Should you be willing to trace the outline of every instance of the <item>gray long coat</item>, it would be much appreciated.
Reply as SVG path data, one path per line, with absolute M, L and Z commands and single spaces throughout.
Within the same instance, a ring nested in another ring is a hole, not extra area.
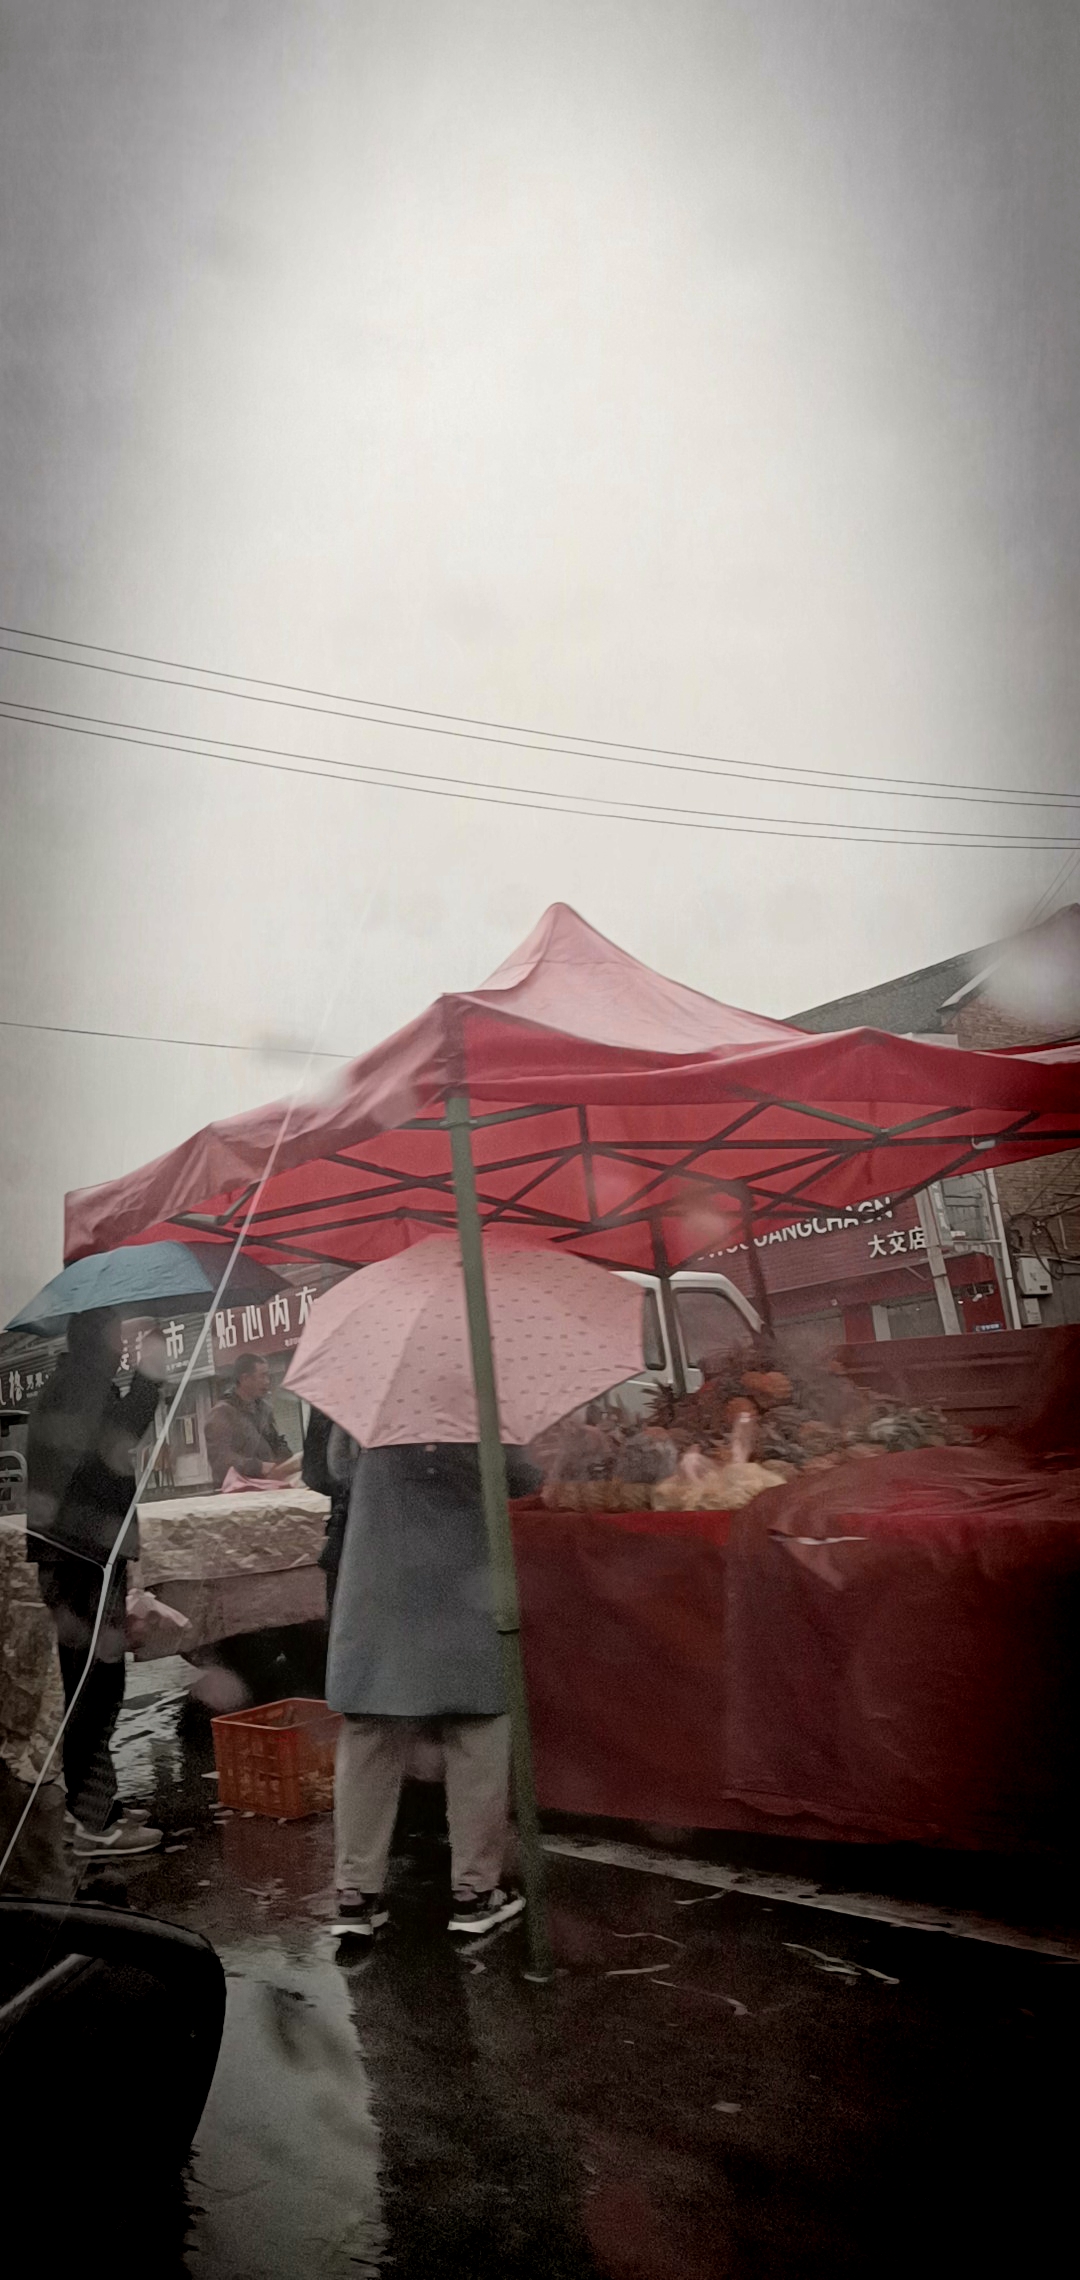
M 326 1696 L 331 1707 L 346 1714 L 413 1718 L 503 1714 L 506 1706 L 500 1642 L 493 1618 L 487 1544 L 476 1445 L 393 1446 L 363 1451 L 355 1471 L 330 1634 Z M 510 1494 L 527 1494 L 540 1477 L 519 1451 L 506 1450 Z

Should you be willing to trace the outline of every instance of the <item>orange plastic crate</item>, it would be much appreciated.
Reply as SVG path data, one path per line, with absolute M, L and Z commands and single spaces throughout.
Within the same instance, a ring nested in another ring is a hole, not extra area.
M 335 1748 L 342 1717 L 320 1700 L 290 1698 L 212 1719 L 219 1804 L 280 1819 L 302 1817 L 332 1808 Z

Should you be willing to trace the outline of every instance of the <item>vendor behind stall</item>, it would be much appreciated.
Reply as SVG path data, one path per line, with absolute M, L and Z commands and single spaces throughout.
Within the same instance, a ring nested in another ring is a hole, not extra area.
M 242 1352 L 234 1363 L 232 1388 L 214 1408 L 206 1422 L 206 1447 L 215 1489 L 221 1490 L 230 1469 L 244 1479 L 293 1480 L 300 1470 L 300 1458 L 293 1454 L 276 1424 L 269 1400 L 270 1374 L 266 1359 L 252 1352 Z

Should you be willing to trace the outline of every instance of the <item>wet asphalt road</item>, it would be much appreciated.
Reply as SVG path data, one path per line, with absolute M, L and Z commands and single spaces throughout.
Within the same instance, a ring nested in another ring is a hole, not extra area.
M 542 2273 L 559 2280 L 789 2280 L 946 2268 L 960 2274 L 1055 2266 L 1076 2132 L 1075 2060 L 1080 1979 L 1073 1964 L 1015 1949 L 909 1930 L 563 1858 L 551 1860 L 551 1919 L 560 1973 L 549 1990 L 524 1982 L 520 1927 L 462 1952 L 443 1935 L 447 1870 L 439 1841 L 416 1834 L 395 1862 L 394 1929 L 373 1949 L 340 1945 L 325 1928 L 332 1903 L 329 1820 L 284 1825 L 217 1812 L 208 1740 L 177 1741 L 175 1704 L 140 1702 L 124 1714 L 123 1787 L 156 1807 L 170 1848 L 129 1873 L 84 1878 L 82 1889 L 205 1931 L 229 1975 L 223 2054 L 178 2201 L 154 2208 L 141 2247 L 142 2271 L 217 2280 L 400 2274 L 402 2280 L 511 2280 Z M 61 1794 L 45 1793 L 17 1866 L 23 1889 L 72 1891 L 60 1833 Z

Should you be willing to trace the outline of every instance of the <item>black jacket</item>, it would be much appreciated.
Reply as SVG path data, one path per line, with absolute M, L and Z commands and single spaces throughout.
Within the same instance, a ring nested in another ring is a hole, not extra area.
M 330 1510 L 326 1524 L 324 1546 L 317 1563 L 329 1574 L 336 1574 L 347 1520 L 352 1477 L 360 1452 L 357 1444 L 325 1414 L 312 1407 L 304 1440 L 301 1478 L 311 1491 L 330 1497 Z
M 162 1393 L 158 1383 L 136 1372 L 125 1395 L 113 1383 L 114 1357 L 106 1350 L 89 1317 L 75 1317 L 69 1330 L 68 1349 L 31 1412 L 27 1445 L 27 1557 L 43 1565 L 72 1552 L 103 1563 L 115 1543 L 134 1495 L 134 1451 L 152 1423 Z M 122 1557 L 136 1557 L 138 1550 L 137 1520 L 133 1517 L 122 1547 Z

